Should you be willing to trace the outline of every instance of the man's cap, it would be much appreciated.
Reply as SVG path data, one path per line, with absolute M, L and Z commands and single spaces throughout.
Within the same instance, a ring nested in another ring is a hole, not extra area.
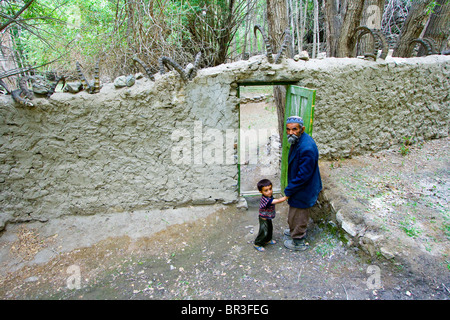
M 291 116 L 287 118 L 286 123 L 286 124 L 293 123 L 297 123 L 301 126 L 299 127 L 303 127 L 304 123 L 302 118 L 298 116 Z

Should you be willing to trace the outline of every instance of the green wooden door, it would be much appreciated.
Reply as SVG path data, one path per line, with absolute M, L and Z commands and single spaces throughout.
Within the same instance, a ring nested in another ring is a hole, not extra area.
M 286 102 L 284 123 L 286 123 L 287 117 L 295 115 L 302 117 L 304 121 L 305 132 L 312 136 L 313 126 L 313 121 L 316 91 L 315 90 L 292 85 L 288 85 L 286 93 Z M 284 130 L 282 142 L 282 152 L 281 175 L 281 187 L 282 193 L 287 185 L 288 156 L 290 145 L 287 141 L 287 135 L 285 130 Z

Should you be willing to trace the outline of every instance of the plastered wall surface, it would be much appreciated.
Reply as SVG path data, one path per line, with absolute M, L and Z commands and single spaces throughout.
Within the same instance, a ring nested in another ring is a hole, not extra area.
M 266 56 L 257 56 L 247 60 L 200 70 L 192 81 L 183 82 L 176 72 L 156 76 L 155 82 L 147 79 L 137 80 L 133 87 L 117 89 L 111 84 L 104 84 L 100 93 L 56 93 L 49 99 L 33 99 L 34 108 L 19 106 L 8 96 L 0 96 L 0 230 L 9 222 L 39 220 L 43 221 L 64 215 L 87 214 L 220 203 L 233 205 L 238 199 L 237 141 L 239 129 L 239 99 L 237 95 L 239 84 L 286 81 L 317 90 L 313 137 L 316 141 L 323 159 L 337 158 L 385 149 L 402 142 L 402 138 L 412 136 L 416 141 L 449 136 L 450 56 L 430 56 L 423 58 L 398 59 L 376 62 L 357 59 L 343 59 L 331 58 L 321 60 L 297 61 L 286 59 L 280 64 L 268 64 Z

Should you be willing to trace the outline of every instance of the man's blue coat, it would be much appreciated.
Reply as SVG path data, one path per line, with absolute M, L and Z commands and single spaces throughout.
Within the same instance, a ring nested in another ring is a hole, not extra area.
M 291 207 L 300 208 L 307 208 L 311 207 L 316 203 L 319 193 L 322 189 L 322 183 L 318 164 L 319 154 L 317 146 L 312 137 L 305 133 L 302 133 L 300 137 L 299 141 L 290 147 L 288 161 L 288 184 L 284 191 L 285 195 L 289 197 L 288 203 Z

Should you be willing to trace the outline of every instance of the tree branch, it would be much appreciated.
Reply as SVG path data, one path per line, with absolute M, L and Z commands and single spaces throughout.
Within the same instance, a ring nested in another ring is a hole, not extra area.
M 2 31 L 18 18 L 35 0 L 31 0 L 23 6 L 11 19 L 1 26 L 0 27 L 0 32 Z
M 32 66 L 21 68 L 14 69 L 1 73 L 0 74 L 0 80 L 4 78 L 5 78 L 18 74 L 42 67 L 50 64 L 62 58 L 62 55 L 57 58 L 49 62 L 42 64 L 38 66 Z

